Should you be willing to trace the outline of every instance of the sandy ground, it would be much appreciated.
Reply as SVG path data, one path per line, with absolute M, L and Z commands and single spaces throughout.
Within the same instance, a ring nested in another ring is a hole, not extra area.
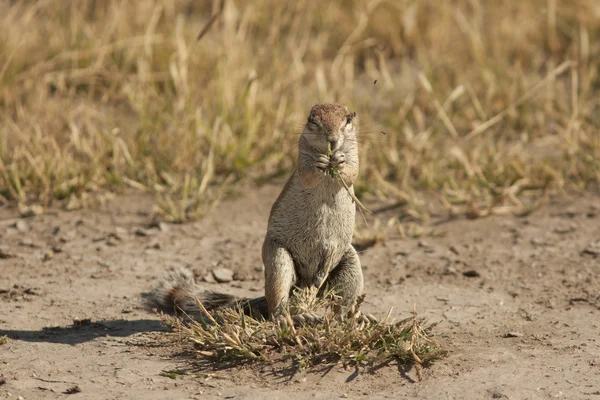
M 252 296 L 262 292 L 260 249 L 270 205 L 278 194 L 278 187 L 264 187 L 241 198 L 222 203 L 210 216 L 196 223 L 148 228 L 151 199 L 132 195 L 119 198 L 99 211 L 54 212 L 33 218 L 18 218 L 14 209 L 0 209 L 0 334 L 11 339 L 0 346 L 0 398 L 18 399 L 75 398 L 87 399 L 292 398 L 541 399 L 600 399 L 600 198 L 591 195 L 549 204 L 525 218 L 498 217 L 441 222 L 436 228 L 443 236 L 404 240 L 390 230 L 384 243 L 361 252 L 367 295 L 365 310 L 381 316 L 393 305 L 396 317 L 407 317 L 413 308 L 433 322 L 440 322 L 434 331 L 450 350 L 450 355 L 426 370 L 424 382 L 415 382 L 415 374 L 388 367 L 371 374 L 341 369 L 296 373 L 271 367 L 214 371 L 207 368 L 173 380 L 160 372 L 189 366 L 169 340 L 157 316 L 143 309 L 140 298 L 169 267 L 188 266 L 201 278 L 218 266 L 234 270 L 236 279 L 229 283 L 204 283 L 207 288 Z M 386 220 L 394 211 L 372 217 Z M 76 385 L 79 393 L 65 394 Z

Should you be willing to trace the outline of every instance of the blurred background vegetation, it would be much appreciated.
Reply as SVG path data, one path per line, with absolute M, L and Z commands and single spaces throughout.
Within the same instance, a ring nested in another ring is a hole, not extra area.
M 360 117 L 361 169 L 357 192 L 363 203 L 398 204 L 402 218 L 425 222 L 436 212 L 474 217 L 498 213 L 526 214 L 541 200 L 554 193 L 597 190 L 600 175 L 600 4 L 597 0 L 508 0 L 504 1 L 478 0 L 313 1 L 309 0 L 203 1 L 38 0 L 0 2 L 0 203 L 28 206 L 79 208 L 95 204 L 108 195 L 132 188 L 156 195 L 158 212 L 175 221 L 199 218 L 224 195 L 248 182 L 264 182 L 289 173 L 294 166 L 296 142 L 310 107 L 317 102 L 344 102 Z

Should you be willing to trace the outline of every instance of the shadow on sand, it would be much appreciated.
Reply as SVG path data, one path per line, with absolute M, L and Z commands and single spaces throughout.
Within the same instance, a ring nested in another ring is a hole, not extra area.
M 9 339 L 30 342 L 42 342 L 74 345 L 90 341 L 100 337 L 110 336 L 111 337 L 126 337 L 138 333 L 147 332 L 168 331 L 159 320 L 146 319 L 134 320 L 108 320 L 92 322 L 90 319 L 74 321 L 73 325 L 62 327 L 49 327 L 38 330 L 10 330 L 0 329 L 0 336 L 6 335 Z

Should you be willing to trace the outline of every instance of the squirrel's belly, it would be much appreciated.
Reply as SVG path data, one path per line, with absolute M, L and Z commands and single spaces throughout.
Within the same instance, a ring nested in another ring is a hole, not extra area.
M 351 243 L 355 221 L 355 206 L 350 195 L 345 191 L 331 191 L 323 193 L 313 193 L 302 201 L 294 203 L 295 213 L 289 214 L 284 226 L 270 227 L 271 234 L 276 233 L 281 236 L 280 240 L 291 254 L 296 265 L 296 272 L 299 279 L 298 284 L 303 286 L 312 285 L 318 285 L 328 272 L 337 265 Z M 290 203 L 286 209 L 290 211 Z

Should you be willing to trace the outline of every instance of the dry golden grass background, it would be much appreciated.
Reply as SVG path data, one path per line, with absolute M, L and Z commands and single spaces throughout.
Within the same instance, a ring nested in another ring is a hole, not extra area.
M 402 203 L 402 216 L 416 220 L 428 220 L 434 203 L 450 215 L 482 216 L 491 213 L 526 213 L 541 198 L 555 192 L 591 190 L 600 182 L 600 3 L 596 0 L 506 0 L 306 1 L 227 1 L 221 10 L 221 1 L 149 1 L 41 0 L 0 2 L 0 202 L 27 205 L 82 207 L 129 187 L 155 193 L 160 212 L 176 221 L 202 216 L 224 194 L 246 180 L 264 181 L 290 171 L 294 164 L 295 144 L 311 105 L 329 100 L 344 103 L 359 114 L 361 129 L 361 175 L 357 190 L 360 198 Z

